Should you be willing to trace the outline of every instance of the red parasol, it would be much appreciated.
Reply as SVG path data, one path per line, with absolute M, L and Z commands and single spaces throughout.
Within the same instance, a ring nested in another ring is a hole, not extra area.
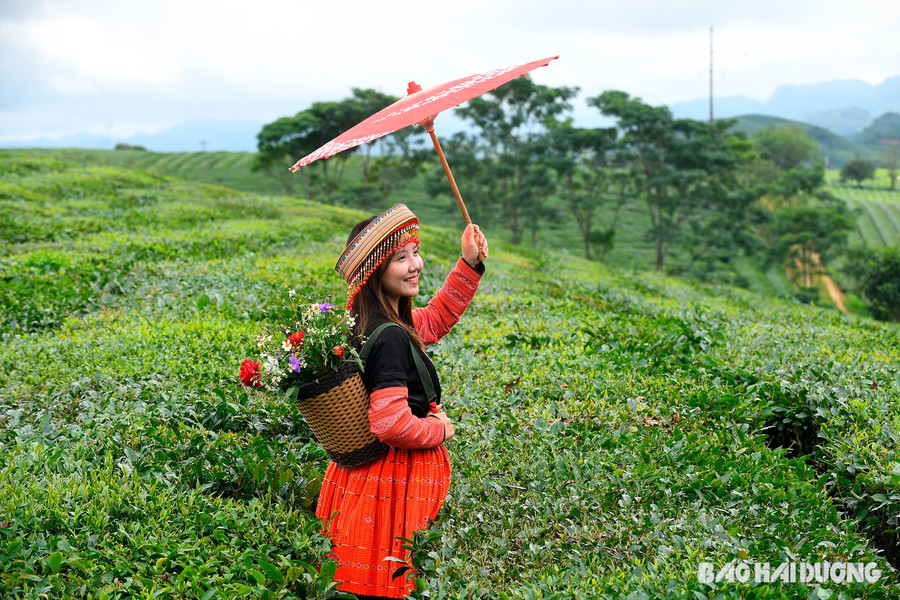
M 416 82 L 410 82 L 407 96 L 376 113 L 298 161 L 290 170 L 294 172 L 321 158 L 327 158 L 340 152 L 374 140 L 410 125 L 421 124 L 430 135 L 467 224 L 471 221 L 433 128 L 433 121 L 437 114 L 496 88 L 515 78 L 547 64 L 559 56 L 554 56 L 524 64 L 489 71 L 458 79 L 423 90 Z

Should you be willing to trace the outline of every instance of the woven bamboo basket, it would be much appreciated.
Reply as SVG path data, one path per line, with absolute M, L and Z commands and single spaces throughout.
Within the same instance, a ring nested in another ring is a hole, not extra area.
M 357 366 L 351 362 L 346 362 L 334 371 L 299 388 L 296 403 L 301 414 L 318 441 L 337 465 L 346 468 L 359 466 L 374 460 L 383 454 L 389 447 L 372 434 L 369 427 L 368 412 L 370 402 Z

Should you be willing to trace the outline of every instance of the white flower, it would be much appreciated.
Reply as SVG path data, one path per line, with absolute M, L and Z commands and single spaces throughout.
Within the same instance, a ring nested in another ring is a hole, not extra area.
M 290 297 L 293 298 L 295 295 L 295 290 L 292 289 L 288 292 Z
M 290 352 L 292 349 L 292 345 L 290 341 L 286 339 L 287 340 L 283 340 L 282 347 L 285 351 Z

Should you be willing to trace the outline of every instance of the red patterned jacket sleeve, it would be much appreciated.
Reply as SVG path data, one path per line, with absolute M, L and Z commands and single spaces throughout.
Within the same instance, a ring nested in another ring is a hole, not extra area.
M 419 418 L 413 415 L 408 404 L 408 393 L 406 387 L 397 386 L 381 388 L 370 393 L 370 407 L 368 413 L 371 432 L 383 442 L 393 447 L 409 449 L 423 449 L 437 447 L 444 442 L 444 424 L 435 418 Z
M 456 265 L 447 277 L 444 284 L 425 307 L 413 309 L 413 320 L 417 331 L 426 345 L 434 344 L 450 331 L 459 320 L 473 298 L 482 276 L 460 257 Z

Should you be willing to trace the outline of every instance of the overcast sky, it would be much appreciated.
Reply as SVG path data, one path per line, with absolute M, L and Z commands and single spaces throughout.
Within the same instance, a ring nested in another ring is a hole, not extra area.
M 715 96 L 743 95 L 765 101 L 778 85 L 856 78 L 875 84 L 900 73 L 900 0 L 758 0 L 754 1 L 454 0 L 439 2 L 400 0 L 233 1 L 229 0 L 0 0 L 0 141 L 84 131 L 117 136 L 156 131 L 187 120 L 202 118 L 268 121 L 300 111 L 316 100 L 342 100 L 353 87 L 367 87 L 398 96 L 405 94 L 407 82 L 414 79 L 425 87 L 478 72 L 555 55 L 561 58 L 532 74 L 538 84 L 580 86 L 582 99 L 609 89 L 620 89 L 656 105 L 708 96 L 709 28 L 714 27 Z M 590 120 L 595 109 L 579 108 L 576 121 Z

